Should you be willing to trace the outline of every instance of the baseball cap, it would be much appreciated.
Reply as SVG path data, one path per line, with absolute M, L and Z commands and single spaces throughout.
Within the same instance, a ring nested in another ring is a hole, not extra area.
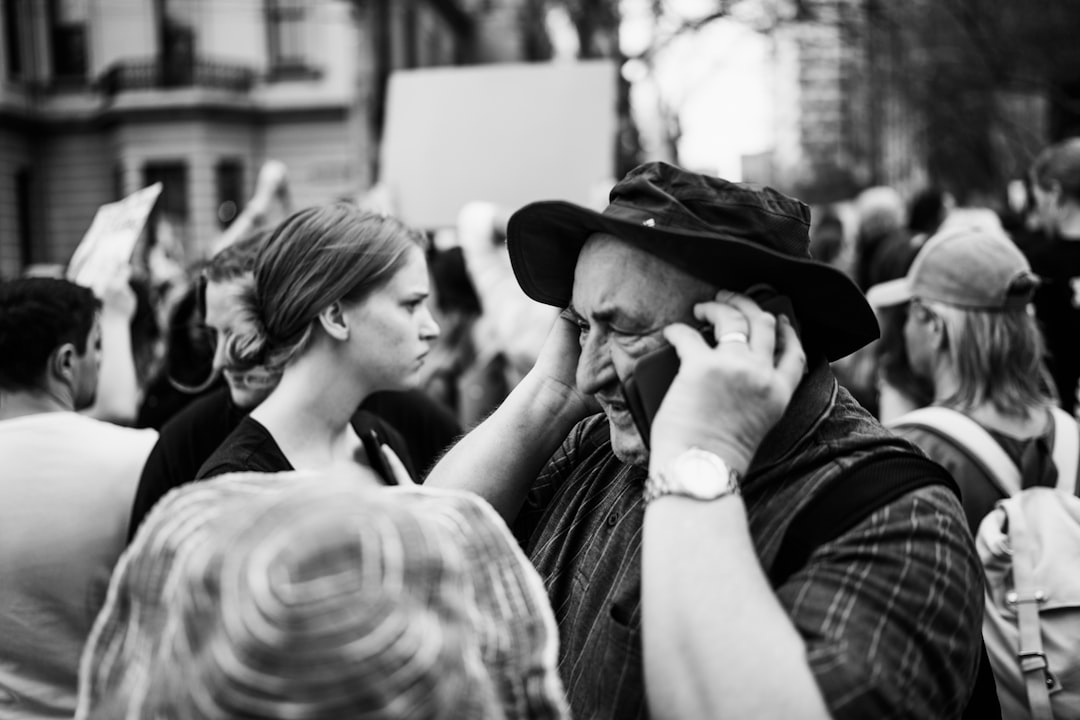
M 867 297 L 873 307 L 886 307 L 905 303 L 915 297 L 969 310 L 995 311 L 1023 309 L 1030 301 L 1038 282 L 1026 258 L 1008 236 L 986 227 L 951 227 L 930 238 L 919 251 L 905 277 L 877 285 L 869 289 Z

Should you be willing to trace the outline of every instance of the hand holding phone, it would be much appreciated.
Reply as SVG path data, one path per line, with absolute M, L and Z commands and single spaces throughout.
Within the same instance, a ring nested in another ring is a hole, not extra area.
M 623 384 L 623 390 L 629 410 L 644 444 L 648 448 L 652 422 L 658 409 L 679 368 L 679 358 L 673 346 L 666 345 L 643 356 L 635 363 L 633 371 Z M 799 328 L 790 300 L 767 284 L 757 284 L 743 292 L 764 310 L 776 316 L 786 315 L 798 334 Z M 712 327 L 707 325 L 701 328 L 702 335 L 711 347 L 716 343 Z

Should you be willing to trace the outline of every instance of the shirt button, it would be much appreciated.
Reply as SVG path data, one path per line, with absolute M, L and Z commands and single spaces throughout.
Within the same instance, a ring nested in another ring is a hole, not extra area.
M 614 527 L 618 522 L 618 516 L 616 512 L 611 512 L 607 517 L 606 522 L 609 527 Z

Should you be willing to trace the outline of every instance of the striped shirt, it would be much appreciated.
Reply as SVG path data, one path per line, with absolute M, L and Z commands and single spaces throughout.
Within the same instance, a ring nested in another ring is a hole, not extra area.
M 958 718 L 972 686 L 978 659 L 982 605 L 981 570 L 959 501 L 948 488 L 933 486 L 916 490 L 878 510 L 860 524 L 814 551 L 807 564 L 777 589 L 777 596 L 807 646 L 807 660 L 830 710 L 835 718 Z M 644 469 L 623 464 L 611 452 L 606 418 L 598 414 L 578 425 L 539 476 L 513 529 L 544 579 L 560 630 L 560 671 L 575 720 L 647 718 L 641 636 L 640 583 Z M 764 568 L 771 564 L 790 521 L 806 502 L 854 463 L 870 454 L 900 448 L 917 453 L 910 444 L 891 435 L 839 388 L 827 366 L 820 365 L 801 385 L 786 415 L 760 448 L 742 484 L 752 538 Z

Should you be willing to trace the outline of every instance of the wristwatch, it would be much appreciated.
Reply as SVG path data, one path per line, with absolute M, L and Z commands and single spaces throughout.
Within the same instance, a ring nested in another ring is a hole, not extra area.
M 644 499 L 646 504 L 664 495 L 677 495 L 704 501 L 710 501 L 740 492 L 739 474 L 730 468 L 724 460 L 712 452 L 694 447 L 681 453 L 657 471 L 649 474 L 645 484 Z

